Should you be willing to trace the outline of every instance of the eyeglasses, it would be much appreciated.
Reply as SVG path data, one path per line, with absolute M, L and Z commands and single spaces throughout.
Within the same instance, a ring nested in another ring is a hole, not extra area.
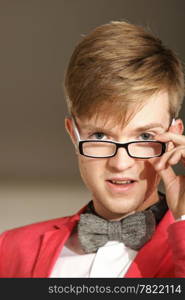
M 157 157 L 161 156 L 165 151 L 166 147 L 165 143 L 157 141 L 134 141 L 127 143 L 119 143 L 111 141 L 84 140 L 79 142 L 79 150 L 80 154 L 81 154 L 88 157 L 97 158 L 105 158 L 112 157 L 116 155 L 119 148 L 125 148 L 129 156 L 135 158 L 141 158 L 145 159 Z
M 107 158 L 112 157 L 116 155 L 119 148 L 123 148 L 126 149 L 128 155 L 133 158 L 147 159 L 161 156 L 165 153 L 166 149 L 166 145 L 164 142 L 156 141 L 133 141 L 126 143 L 121 143 L 105 140 L 107 141 L 97 140 L 81 140 L 80 137 L 78 130 L 75 124 L 75 122 L 73 119 L 73 124 L 75 133 L 78 140 L 78 146 L 80 154 L 86 156 L 86 157 L 97 158 Z

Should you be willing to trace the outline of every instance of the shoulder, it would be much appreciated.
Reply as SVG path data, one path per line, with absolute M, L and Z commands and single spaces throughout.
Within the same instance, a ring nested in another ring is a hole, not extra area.
M 79 217 L 79 212 L 72 216 L 65 217 L 49 220 L 43 221 L 13 229 L 3 232 L 0 236 L 0 277 L 6 276 L 7 277 L 30 277 L 31 275 L 32 269 L 36 262 L 42 246 L 45 247 L 45 243 L 49 236 L 55 236 L 56 233 L 61 232 L 61 242 L 62 240 L 62 230 L 65 228 L 64 232 L 66 232 L 66 227 L 71 228 L 74 223 L 78 221 Z
M 55 225 L 57 226 L 58 225 L 59 226 L 66 222 L 71 218 L 69 217 L 63 217 L 65 218 L 60 218 L 51 220 L 43 221 L 27 225 L 16 228 L 11 229 L 1 233 L 0 238 L 0 244 L 2 244 L 4 242 L 8 242 L 10 239 L 13 244 L 14 240 L 22 239 L 26 237 L 32 238 L 35 237 L 35 238 L 43 234 L 47 231 L 51 230 Z
M 17 243 L 17 241 L 26 239 L 27 240 L 33 240 L 31 241 L 38 239 L 44 234 L 49 231 L 54 230 L 60 228 L 64 225 L 68 226 L 68 224 L 69 224 L 75 220 L 78 220 L 81 211 L 73 215 L 54 219 L 42 221 L 31 224 L 30 224 L 16 228 L 11 229 L 4 232 L 0 234 L 0 245 L 1 247 L 2 243 L 7 242 L 11 240 L 11 243 L 14 243 L 15 239 Z

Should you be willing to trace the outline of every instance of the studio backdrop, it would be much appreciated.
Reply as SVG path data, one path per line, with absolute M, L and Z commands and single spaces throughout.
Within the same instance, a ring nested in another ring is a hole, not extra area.
M 81 37 L 97 26 L 115 20 L 124 20 L 147 27 L 162 39 L 166 45 L 173 49 L 184 63 L 185 57 L 185 42 L 184 38 L 185 18 L 185 1 L 167 0 L 139 0 L 52 0 L 0 0 L 0 7 L 0 142 L 0 231 L 17 226 L 74 213 L 90 200 L 90 195 L 81 181 L 74 150 L 64 128 L 64 121 L 67 111 L 62 87 L 64 75 L 70 56 L 75 46 Z M 185 108 L 183 107 L 180 117 L 184 119 Z M 177 171 L 181 173 L 181 168 L 177 166 Z

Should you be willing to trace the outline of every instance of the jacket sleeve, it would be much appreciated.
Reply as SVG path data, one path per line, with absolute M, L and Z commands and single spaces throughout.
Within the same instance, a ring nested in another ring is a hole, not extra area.
M 185 221 L 177 221 L 169 226 L 168 230 L 169 236 L 169 242 L 172 250 L 174 262 L 174 264 L 175 270 L 174 268 L 176 278 L 185 278 Z
M 5 239 L 6 232 L 2 233 L 0 235 L 0 249 L 1 251 L 1 246 L 2 248 L 4 237 Z
M 0 236 L 0 279 L 2 276 L 3 272 L 2 268 L 3 270 L 3 266 L 4 252 L 4 242 L 7 232 L 3 232 L 5 233 L 1 233 Z

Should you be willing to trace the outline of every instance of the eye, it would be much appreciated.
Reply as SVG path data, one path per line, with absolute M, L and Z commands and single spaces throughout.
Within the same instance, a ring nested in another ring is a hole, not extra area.
M 97 132 L 93 133 L 90 137 L 95 139 L 98 140 L 103 140 L 101 139 L 105 138 L 105 134 L 102 132 Z
M 143 132 L 145 133 L 140 134 L 141 139 L 144 140 L 154 140 L 154 134 L 151 134 L 147 132 Z

